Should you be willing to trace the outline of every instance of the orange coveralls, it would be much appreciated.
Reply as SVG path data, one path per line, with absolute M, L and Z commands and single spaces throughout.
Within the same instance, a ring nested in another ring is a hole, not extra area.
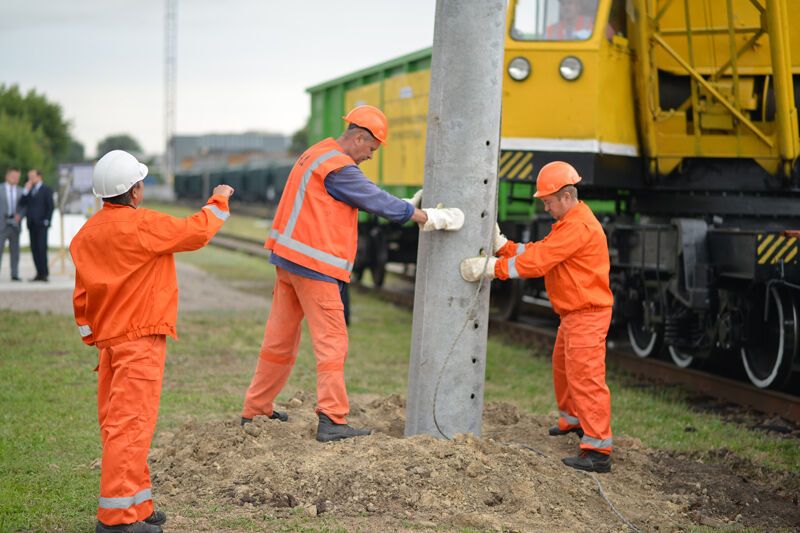
M 178 290 L 173 253 L 198 249 L 206 245 L 230 214 L 226 196 L 216 195 L 197 213 L 183 220 L 150 210 L 105 203 L 102 209 L 88 220 L 70 243 L 70 252 L 77 271 L 73 299 L 75 319 L 84 343 L 99 348 L 98 375 L 98 414 L 102 445 L 101 483 L 97 519 L 107 525 L 128 524 L 143 520 L 153 513 L 152 493 L 147 458 L 157 419 L 166 352 L 166 335 L 177 338 L 176 329 Z
M 609 285 L 610 263 L 606 238 L 602 226 L 585 203 L 580 202 L 554 223 L 550 233 L 540 241 L 524 244 L 509 241 L 498 253 L 501 257 L 495 265 L 495 275 L 498 279 L 544 277 L 545 286 L 553 308 L 561 320 L 552 354 L 554 389 L 560 415 L 557 423 L 561 429 L 581 427 L 584 432 L 580 448 L 611 454 L 612 446 L 610 393 L 605 381 L 605 342 L 611 318 L 613 298 Z

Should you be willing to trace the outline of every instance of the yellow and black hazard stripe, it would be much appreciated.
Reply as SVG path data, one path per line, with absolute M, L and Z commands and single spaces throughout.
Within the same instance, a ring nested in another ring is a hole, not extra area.
M 511 150 L 513 151 L 502 151 L 499 164 L 499 178 L 509 180 L 533 180 L 533 152 Z
M 776 233 L 757 234 L 757 263 L 760 265 L 777 264 L 778 262 L 789 263 L 797 261 L 800 244 L 796 237 L 790 237 Z

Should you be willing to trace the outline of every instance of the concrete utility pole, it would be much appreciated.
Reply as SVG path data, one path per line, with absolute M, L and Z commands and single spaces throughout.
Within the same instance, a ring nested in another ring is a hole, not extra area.
M 491 255 L 491 243 L 496 216 L 497 170 L 498 166 L 506 0 L 437 0 L 429 104 L 423 206 L 460 207 L 466 215 L 465 226 L 458 232 L 433 232 L 421 234 L 418 253 L 405 436 L 421 434 L 450 438 L 455 434 L 469 432 L 480 436 L 481 428 L 489 304 L 489 282 L 467 283 L 459 276 L 459 264 L 463 258 L 479 255 L 481 249 Z

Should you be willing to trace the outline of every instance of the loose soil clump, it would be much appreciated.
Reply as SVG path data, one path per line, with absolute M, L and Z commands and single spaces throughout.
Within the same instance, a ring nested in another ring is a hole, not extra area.
M 688 530 L 699 525 L 766 530 L 797 527 L 800 522 L 800 509 L 788 494 L 770 486 L 756 471 L 744 476 L 723 466 L 649 450 L 633 437 L 615 436 L 614 464 L 611 474 L 588 474 L 565 467 L 560 458 L 576 453 L 579 443 L 575 435 L 553 438 L 545 434 L 551 417 L 522 413 L 506 402 L 486 405 L 482 438 L 457 434 L 451 441 L 422 435 L 403 439 L 405 404 L 398 395 L 381 398 L 356 397 L 351 406 L 350 424 L 376 430 L 371 436 L 324 444 L 315 441 L 316 423 L 312 398 L 301 392 L 280 407 L 290 412 L 288 423 L 261 417 L 242 428 L 237 420 L 188 423 L 174 434 L 161 434 L 151 459 L 156 501 L 170 514 L 170 531 L 214 530 L 210 517 L 183 516 L 174 510 L 217 507 L 231 525 L 241 518 L 269 517 L 276 520 L 300 516 L 311 521 L 330 516 L 353 531 L 412 531 L 423 527 L 457 531 L 467 528 L 494 531 L 628 531 L 625 520 L 642 531 Z

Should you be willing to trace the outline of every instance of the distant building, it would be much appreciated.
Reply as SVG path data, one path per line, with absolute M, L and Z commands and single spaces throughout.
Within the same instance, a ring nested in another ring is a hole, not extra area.
M 276 159 L 286 157 L 290 141 L 287 136 L 273 133 L 246 132 L 242 133 L 193 135 L 176 135 L 172 137 L 171 142 L 175 156 L 175 166 L 176 170 L 193 168 L 198 162 L 204 161 L 208 164 L 215 160 L 226 165 L 232 163 L 237 160 L 242 163 L 253 158 Z

